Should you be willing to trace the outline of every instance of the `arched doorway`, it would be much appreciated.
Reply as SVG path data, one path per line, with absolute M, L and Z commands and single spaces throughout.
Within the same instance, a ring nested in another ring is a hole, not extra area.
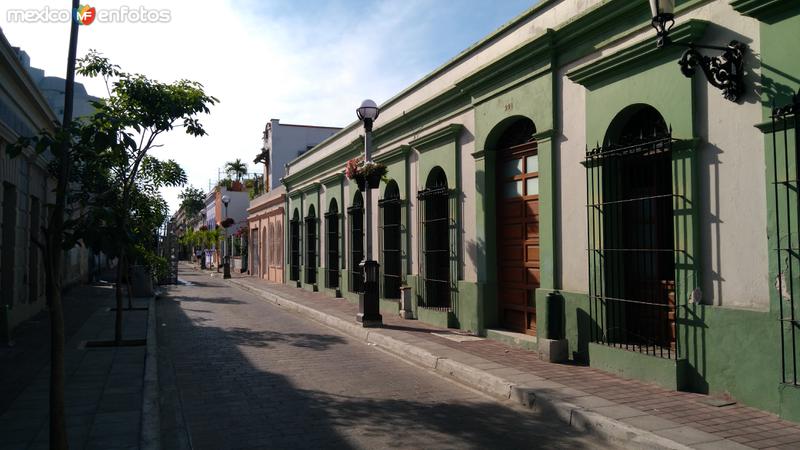
M 428 174 L 425 190 L 418 192 L 418 198 L 421 202 L 421 225 L 423 237 L 422 247 L 423 277 L 423 293 L 421 306 L 430 308 L 445 309 L 449 310 L 452 306 L 450 297 L 451 291 L 450 287 L 451 279 L 450 219 L 449 202 L 450 192 L 446 175 L 442 168 L 437 166 Z
M 264 254 L 265 263 L 264 278 L 273 281 L 273 267 L 275 263 L 274 248 L 276 239 L 282 239 L 283 237 L 275 233 L 274 225 L 271 220 L 268 219 L 268 226 L 264 226 L 264 231 L 267 241 L 265 241 L 265 256 Z
M 599 198 L 597 224 L 603 229 L 595 234 L 603 237 L 601 242 L 590 242 L 590 248 L 595 248 L 602 267 L 602 296 L 601 323 L 603 330 L 600 339 L 608 343 L 662 356 L 673 357 L 675 338 L 675 263 L 671 139 L 668 127 L 661 114 L 653 106 L 639 104 L 630 106 L 619 113 L 611 123 L 604 139 L 605 145 L 594 152 L 593 160 L 599 179 L 593 184 L 602 192 L 589 198 Z
M 497 141 L 495 161 L 496 199 L 496 242 L 498 285 L 497 290 L 499 320 L 503 327 L 513 331 L 531 334 L 536 334 L 536 322 L 535 293 L 540 284 L 539 201 L 539 169 L 537 144 L 533 138 L 536 128 L 530 119 L 520 118 L 508 125 Z
M 290 225 L 290 239 L 291 245 L 290 266 L 290 280 L 300 282 L 300 259 L 301 255 L 300 244 L 300 220 L 299 211 L 295 208 Z
M 263 265 L 260 276 L 263 278 L 267 278 L 269 259 L 270 239 L 272 239 L 272 235 L 268 233 L 266 224 L 264 225 L 261 232 L 262 234 L 262 257 Z
M 327 266 L 326 279 L 326 288 L 338 289 L 340 273 L 339 264 L 340 260 L 339 251 L 340 240 L 339 231 L 339 218 L 338 205 L 336 199 L 332 199 L 329 205 L 328 211 L 325 215 L 326 231 L 326 262 Z
M 350 278 L 349 291 L 355 293 L 363 292 L 363 276 L 360 264 L 364 258 L 364 206 L 362 193 L 358 190 L 354 196 L 352 204 L 348 209 L 350 229 Z
M 383 277 L 383 297 L 389 299 L 400 299 L 400 286 L 402 282 L 401 222 L 401 202 L 398 184 L 393 180 L 389 180 L 385 189 L 383 198 L 378 202 L 381 214 L 381 242 Z
M 305 219 L 306 237 L 306 247 L 305 282 L 308 284 L 315 284 L 317 281 L 316 277 L 317 273 L 317 221 L 315 209 L 312 204 L 309 208 L 308 214 Z

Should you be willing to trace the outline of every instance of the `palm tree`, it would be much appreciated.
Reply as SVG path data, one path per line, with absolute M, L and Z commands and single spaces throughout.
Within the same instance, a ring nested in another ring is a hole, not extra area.
M 242 177 L 247 174 L 247 167 L 246 163 L 243 163 L 241 159 L 237 158 L 235 161 L 226 163 L 226 173 L 235 177 L 237 181 L 241 181 Z

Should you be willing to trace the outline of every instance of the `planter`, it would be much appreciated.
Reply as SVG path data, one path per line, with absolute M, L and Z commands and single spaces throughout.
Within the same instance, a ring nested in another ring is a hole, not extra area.
M 377 189 L 379 186 L 381 179 L 381 175 L 378 173 L 374 173 L 366 176 L 366 180 L 368 183 L 368 187 L 371 189 Z
M 363 176 L 359 176 L 355 178 L 355 180 L 359 190 L 363 192 L 366 188 L 366 178 L 362 177 Z

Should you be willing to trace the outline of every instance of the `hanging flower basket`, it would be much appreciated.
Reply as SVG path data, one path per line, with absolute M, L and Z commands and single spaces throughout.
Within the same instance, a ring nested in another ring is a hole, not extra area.
M 226 218 L 226 219 L 222 221 L 220 225 L 225 228 L 229 228 L 230 226 L 234 225 L 235 221 L 233 218 Z
M 345 168 L 345 174 L 348 179 L 355 181 L 361 191 L 363 191 L 368 187 L 372 189 L 378 188 L 380 181 L 387 173 L 387 169 L 385 165 L 371 161 L 366 164 L 361 156 L 348 161 Z

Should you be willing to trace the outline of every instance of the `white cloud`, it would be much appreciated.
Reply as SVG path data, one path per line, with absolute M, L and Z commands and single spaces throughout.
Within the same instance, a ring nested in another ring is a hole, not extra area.
M 126 5 L 132 8 L 170 9 L 172 21 L 166 24 L 112 24 L 96 22 L 80 28 L 79 55 L 96 48 L 128 71 L 139 72 L 163 81 L 187 78 L 203 83 L 208 93 L 222 100 L 203 121 L 210 136 L 195 139 L 177 131 L 163 137 L 157 156 L 176 159 L 188 172 L 190 184 L 207 189 L 209 179 L 216 180 L 218 168 L 236 157 L 251 162 L 260 147 L 261 132 L 267 120 L 277 117 L 284 122 L 343 126 L 355 120 L 354 109 L 365 96 L 382 102 L 428 71 L 418 50 L 428 45 L 434 23 L 419 18 L 420 0 L 380 2 L 369 8 L 322 3 L 325 11 L 307 11 L 302 14 L 269 14 L 270 4 L 251 0 L 220 0 L 212 3 L 187 0 L 133 0 L 129 1 L 89 3 L 99 9 Z M 68 24 L 7 23 L 5 10 L 16 8 L 68 7 L 68 0 L 4 0 L 1 22 L 8 41 L 28 52 L 34 66 L 45 69 L 48 74 L 64 77 L 69 28 Z M 92 95 L 104 95 L 105 89 L 100 81 L 80 79 Z M 173 209 L 177 206 L 177 189 L 167 189 L 164 194 Z M 424 2 L 425 9 L 432 10 L 431 2 Z

